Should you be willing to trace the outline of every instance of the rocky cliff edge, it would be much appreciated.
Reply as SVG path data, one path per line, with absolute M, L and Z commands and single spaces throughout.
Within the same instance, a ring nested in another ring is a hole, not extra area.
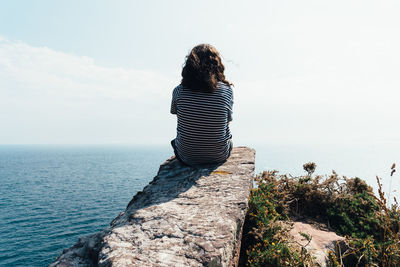
M 187 266 L 236 266 L 238 261 L 242 228 L 248 204 L 248 199 L 254 174 L 255 160 L 255 150 L 245 147 L 238 147 L 233 149 L 230 158 L 222 165 L 212 165 L 195 168 L 184 166 L 175 159 L 171 158 L 161 165 L 157 175 L 144 189 L 136 194 L 130 202 L 125 210 L 111 222 L 109 227 L 98 233 L 82 238 L 72 247 L 64 250 L 61 256 L 49 266 Z

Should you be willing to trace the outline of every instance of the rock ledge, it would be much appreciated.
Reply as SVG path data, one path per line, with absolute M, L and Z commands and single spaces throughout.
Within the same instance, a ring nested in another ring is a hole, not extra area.
M 204 166 L 200 168 L 193 168 L 181 165 L 177 160 L 172 158 L 161 165 L 157 176 L 140 192 L 136 194 L 122 213 L 112 221 L 109 227 L 98 233 L 82 238 L 72 247 L 64 250 L 62 254 L 51 266 L 237 266 L 239 254 L 242 229 L 248 204 L 248 198 L 254 174 L 255 158 L 255 150 L 245 147 L 238 147 L 233 149 L 231 156 L 224 164 L 218 166 L 214 165 Z

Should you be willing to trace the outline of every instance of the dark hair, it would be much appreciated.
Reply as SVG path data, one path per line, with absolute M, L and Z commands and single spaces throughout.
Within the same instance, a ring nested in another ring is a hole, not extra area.
M 186 61 L 182 70 L 182 80 L 181 82 L 182 86 L 190 89 L 194 91 L 211 93 L 217 90 L 218 82 L 222 82 L 228 85 L 231 85 L 231 83 L 225 79 L 224 71 L 225 69 L 218 51 L 212 45 L 206 44 L 201 44 L 194 47 L 191 51 L 186 57 Z

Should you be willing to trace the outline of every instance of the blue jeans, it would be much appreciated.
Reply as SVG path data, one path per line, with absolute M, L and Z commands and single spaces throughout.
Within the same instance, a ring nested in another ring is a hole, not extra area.
M 174 138 L 171 142 L 171 145 L 173 148 L 175 156 L 183 165 L 190 166 L 184 162 L 180 157 L 177 152 L 175 141 L 175 140 Z M 228 157 L 228 159 L 230 155 L 233 148 L 233 144 L 232 139 L 230 139 L 230 143 Z

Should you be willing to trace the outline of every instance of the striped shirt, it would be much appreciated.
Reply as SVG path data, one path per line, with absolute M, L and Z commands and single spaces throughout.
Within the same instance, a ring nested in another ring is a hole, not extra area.
M 225 161 L 229 154 L 231 135 L 228 122 L 232 120 L 233 92 L 231 87 L 221 82 L 220 81 L 215 92 L 211 93 L 195 92 L 180 85 L 173 90 L 171 109 L 171 114 L 177 114 L 177 136 L 175 140 L 176 151 L 182 161 L 189 165 L 193 165 L 209 163 L 217 163 Z

